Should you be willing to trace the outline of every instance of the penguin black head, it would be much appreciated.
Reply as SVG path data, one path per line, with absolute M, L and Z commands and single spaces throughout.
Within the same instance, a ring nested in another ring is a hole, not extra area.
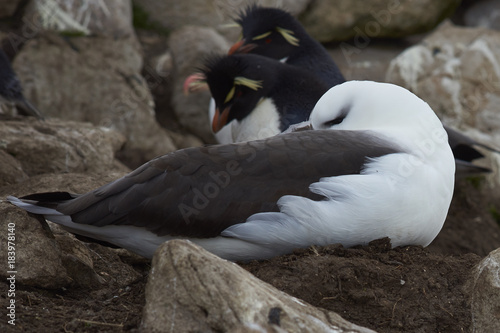
M 249 115 L 259 102 L 267 93 L 274 82 L 273 73 L 275 68 L 273 65 L 282 65 L 274 60 L 260 56 L 251 54 L 236 54 L 227 56 L 214 56 L 210 58 L 205 62 L 205 66 L 202 70 L 212 95 L 215 101 L 216 109 L 212 125 L 212 128 L 215 134 L 228 123 L 234 119 L 240 121 L 244 118 Z
M 292 15 L 287 12 L 277 8 L 267 8 L 254 5 L 247 8 L 235 21 L 242 29 L 242 35 L 240 40 L 231 47 L 229 54 L 238 53 L 247 53 L 249 52 L 280 60 L 284 58 L 296 51 L 301 43 L 301 37 L 307 35 L 301 25 Z

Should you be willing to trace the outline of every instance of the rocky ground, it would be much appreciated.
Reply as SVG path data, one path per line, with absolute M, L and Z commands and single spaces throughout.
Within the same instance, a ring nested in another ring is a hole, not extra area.
M 110 25 L 98 26 L 106 33 L 90 38 L 65 36 L 49 31 L 25 42 L 25 46 L 15 58 L 14 65 L 29 97 L 51 118 L 45 124 L 6 113 L 0 123 L 0 197 L 52 190 L 86 191 L 115 178 L 153 156 L 179 148 L 213 142 L 206 123 L 207 96 L 187 97 L 179 92 L 183 79 L 195 66 L 194 59 L 205 51 L 186 55 L 185 46 L 209 43 L 216 49 L 226 50 L 233 36 L 216 30 L 154 25 L 135 29 L 137 38 L 118 34 L 133 30 L 118 20 Z M 489 155 L 483 163 L 495 171 L 489 175 L 459 179 L 448 218 L 442 231 L 428 248 L 404 247 L 391 250 L 387 240 L 379 240 L 367 246 L 348 249 L 335 245 L 298 250 L 292 254 L 265 261 L 239 264 L 244 269 L 280 290 L 319 308 L 333 311 L 355 324 L 381 332 L 468 332 L 474 327 L 473 314 L 476 310 L 473 268 L 492 251 L 500 247 L 500 198 L 498 168 L 500 158 Z M 488 144 L 495 144 L 500 136 L 500 123 L 494 105 L 500 98 L 500 74 L 497 69 L 500 58 L 500 34 L 493 23 L 486 27 L 462 28 L 447 24 L 427 33 L 415 25 L 410 36 L 389 40 L 390 25 L 378 36 L 360 34 L 336 41 L 320 35 L 347 78 L 395 82 L 411 89 L 425 99 L 444 120 Z M 1 332 L 140 332 L 151 261 L 139 258 L 126 252 L 90 243 L 81 243 L 55 229 L 57 243 L 54 269 L 64 270 L 43 281 L 27 279 L 16 284 L 16 326 L 8 325 L 4 315 L 0 323 Z M 454 17 L 456 23 L 473 25 L 482 11 L 483 16 L 493 11 L 465 2 Z M 52 241 L 33 218 L 23 217 L 36 231 L 18 228 L 17 233 Z M 2 307 L 9 301 L 5 270 L 1 271 L 0 295 Z M 48 247 L 32 252 L 37 261 L 53 256 Z M 303 21 L 315 21 L 321 7 L 301 15 Z M 0 215 L 18 214 L 10 205 L 0 202 Z M 303 12 L 308 1 L 296 2 L 295 14 Z M 11 23 L 3 22 L 5 36 L 11 36 Z M 155 1 L 137 1 L 147 10 Z M 91 264 L 74 263 L 74 255 Z M 358 21 L 358 27 L 367 27 L 367 21 Z M 216 8 L 227 8 L 215 1 Z M 75 255 L 75 248 L 85 254 Z M 9 222 L 0 218 L 1 226 Z M 428 22 L 438 19 L 430 16 Z

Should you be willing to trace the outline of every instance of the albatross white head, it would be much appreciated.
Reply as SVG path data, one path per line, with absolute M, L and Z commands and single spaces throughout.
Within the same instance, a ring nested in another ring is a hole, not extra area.
M 312 112 L 310 119 L 313 129 L 358 130 L 372 131 L 384 136 L 418 157 L 428 159 L 437 154 L 439 159 L 449 160 L 450 165 L 453 159 L 451 150 L 449 146 L 446 133 L 441 122 L 427 103 L 409 91 L 397 85 L 370 81 L 350 81 L 332 88 L 320 98 Z

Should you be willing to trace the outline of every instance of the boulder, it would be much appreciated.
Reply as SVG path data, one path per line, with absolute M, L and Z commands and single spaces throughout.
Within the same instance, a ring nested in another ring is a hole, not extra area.
M 8 17 L 12 16 L 15 12 L 17 8 L 23 1 L 24 0 L 2 0 L 4 1 L 0 1 L 0 18 Z
M 407 49 L 391 62 L 386 75 L 386 81 L 394 83 L 409 89 L 428 103 L 446 125 L 460 130 L 479 142 L 498 148 L 500 140 L 500 114 L 497 109 L 500 98 L 500 32 L 481 28 L 473 28 L 457 27 L 446 21 L 438 29 L 416 45 Z M 491 187 L 500 187 L 500 154 L 491 154 L 491 161 L 487 166 L 493 169 L 494 173 L 489 177 Z
M 89 121 L 96 125 L 116 130 L 123 134 L 128 139 L 123 148 L 124 160 L 130 161 L 129 166 L 134 167 L 156 156 L 175 150 L 173 143 L 166 132 L 160 127 L 155 118 L 153 98 L 144 79 L 141 75 L 142 60 L 139 45 L 135 37 L 116 39 L 95 37 L 90 39 L 86 37 L 63 39 L 58 36 L 46 35 L 45 37 L 33 39 L 27 42 L 14 61 L 14 67 L 24 87 L 25 96 L 33 102 L 47 118 L 57 118 L 81 121 Z
M 203 59 L 210 54 L 218 53 L 222 54 L 226 53 L 230 46 L 222 36 L 217 33 L 214 29 L 194 26 L 186 26 L 173 33 L 170 37 L 169 44 L 174 68 L 172 74 L 173 78 L 172 105 L 179 121 L 185 128 L 200 137 L 203 141 L 214 143 L 215 141 L 210 126 L 208 115 L 209 100 L 211 95 L 208 90 L 200 91 L 187 95 L 183 94 L 183 84 L 186 78 L 197 71 L 202 64 Z
M 96 261 L 106 261 L 105 265 L 113 265 L 113 269 L 123 273 L 118 284 L 124 286 L 137 280 L 141 277 L 132 267 L 121 262 L 113 250 L 97 245 L 93 246 L 85 245 L 56 224 L 43 222 L 19 208 L 12 205 L 5 201 L 0 202 L 0 224 L 9 227 L 14 226 L 15 260 L 12 269 L 2 271 L 0 275 L 3 279 L 10 275 L 9 271 L 15 271 L 16 281 L 20 284 L 51 289 L 58 289 L 69 285 L 90 288 L 100 288 L 111 279 L 117 279 L 108 275 L 101 276 L 94 268 Z M 123 172 L 110 172 L 102 174 L 77 174 L 73 173 L 59 174 L 48 174 L 32 177 L 22 183 L 0 187 L 0 199 L 4 199 L 8 195 L 20 196 L 38 192 L 59 191 L 66 191 L 74 193 L 84 193 L 107 183 L 123 175 Z M 2 244 L 7 244 L 9 235 L 7 230 L 0 234 L 0 240 Z M 0 251 L 0 260 L 7 262 L 8 251 Z
M 128 36 L 134 34 L 134 30 L 132 24 L 132 10 L 131 1 L 110 1 L 106 2 L 102 1 L 80 0 L 63 1 L 57 0 L 32 0 L 26 9 L 24 14 L 23 21 L 28 22 L 39 31 L 53 31 L 71 34 L 94 35 L 102 35 L 114 37 L 119 37 Z
M 0 233 L 0 242 L 5 245 L 3 251 L 0 251 L 0 260 L 7 265 L 8 269 L 3 269 L 0 274 L 3 280 L 13 276 L 15 283 L 52 289 L 59 288 L 69 285 L 71 280 L 63 264 L 59 249 L 56 241 L 49 231 L 44 229 L 40 223 L 35 219 L 22 210 L 5 202 L 0 202 L 0 223 L 3 227 L 3 232 Z M 14 246 L 7 251 L 7 246 L 12 244 Z
M 1 159 L 0 186 L 16 183 L 24 180 L 29 176 L 53 172 L 99 172 L 108 170 L 125 170 L 114 158 L 115 154 L 125 142 L 125 138 L 119 133 L 104 127 L 97 127 L 89 123 L 85 123 L 52 119 L 45 121 L 40 121 L 31 117 L 27 117 L 22 120 L 9 120 L 0 122 L 0 135 L 1 139 L 0 152 Z
M 259 328 L 270 328 L 269 332 L 372 332 L 374 331 L 350 323 L 343 319 L 336 313 L 316 308 L 284 293 L 258 279 L 237 265 L 221 259 L 186 240 L 174 240 L 165 243 L 156 251 L 146 289 L 146 304 L 143 311 L 142 330 L 149 332 L 168 332 L 180 330 L 184 332 L 249 332 Z
M 0 149 L 0 187 L 3 186 L 20 182 L 27 179 L 28 175 L 24 171 L 20 162 L 13 156 L 2 149 Z M 0 125 L 1 128 L 1 122 Z
M 318 0 L 312 2 L 307 11 L 300 15 L 300 19 L 309 33 L 320 42 L 341 41 L 353 38 L 362 46 L 372 38 L 398 38 L 432 30 L 444 19 L 452 14 L 461 1 L 457 0 L 435 1 L 430 0 L 420 1 L 404 0 L 398 1 L 372 0 L 368 1 L 364 0 Z
M 500 2 L 496 0 L 488 0 L 484 1 L 476 1 L 468 8 L 466 10 L 464 14 L 464 21 L 467 26 L 482 27 L 492 29 L 500 30 Z
M 465 288 L 470 295 L 471 308 L 472 314 L 472 323 L 471 332 L 500 332 L 500 326 L 499 310 L 500 302 L 500 248 L 493 251 L 476 266 L 472 272 L 471 278 Z
M 232 23 L 232 19 L 248 6 L 256 2 L 252 0 L 235 1 L 227 0 L 211 0 L 207 1 L 199 0 L 190 0 L 180 1 L 170 0 L 166 1 L 146 0 L 138 0 L 133 3 L 148 14 L 148 19 L 170 30 L 174 31 L 186 25 L 193 25 L 211 27 L 232 40 L 236 39 L 239 33 L 238 29 L 228 29 L 226 25 Z M 280 7 L 296 15 L 304 10 L 311 0 L 262 0 L 257 3 L 267 7 Z

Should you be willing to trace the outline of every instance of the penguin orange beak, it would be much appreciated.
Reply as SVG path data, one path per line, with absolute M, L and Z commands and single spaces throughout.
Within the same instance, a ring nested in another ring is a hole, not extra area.
M 224 109 L 222 113 L 221 114 L 219 108 L 216 108 L 212 123 L 212 129 L 213 133 L 216 133 L 220 131 L 227 123 L 230 110 L 230 106 L 229 106 Z
M 251 44 L 245 44 L 246 40 L 245 39 L 241 39 L 241 40 L 232 45 L 228 52 L 228 55 L 231 55 L 235 53 L 248 53 L 257 47 L 257 44 L 249 43 Z

